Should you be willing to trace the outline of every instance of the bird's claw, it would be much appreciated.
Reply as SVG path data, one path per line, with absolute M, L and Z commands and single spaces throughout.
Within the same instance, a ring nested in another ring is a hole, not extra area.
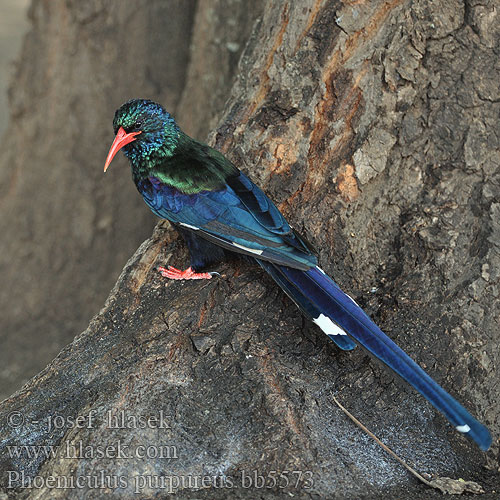
M 197 273 L 190 267 L 183 271 L 168 265 L 168 269 L 162 266 L 159 266 L 158 269 L 162 276 L 169 279 L 180 280 L 205 279 L 211 279 L 214 274 L 220 275 L 215 272 L 205 273 Z

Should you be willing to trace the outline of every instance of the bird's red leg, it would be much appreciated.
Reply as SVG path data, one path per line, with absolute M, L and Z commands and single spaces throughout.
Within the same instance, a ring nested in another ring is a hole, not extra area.
M 171 266 L 166 267 L 159 266 L 158 270 L 162 275 L 163 277 L 176 280 L 181 280 L 204 279 L 211 279 L 213 274 L 218 274 L 216 273 L 197 273 L 190 267 L 183 271 L 182 271 Z

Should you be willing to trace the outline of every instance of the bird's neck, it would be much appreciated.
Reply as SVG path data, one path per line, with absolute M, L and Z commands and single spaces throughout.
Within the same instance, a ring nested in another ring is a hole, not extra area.
M 178 143 L 178 138 L 168 136 L 163 140 L 161 145 L 149 151 L 136 151 L 132 149 L 126 153 L 132 168 L 133 179 L 136 184 L 141 180 L 150 176 L 150 172 L 157 170 L 176 154 Z
M 180 131 L 175 147 L 165 145 L 157 152 L 146 160 L 143 156 L 140 161 L 132 162 L 132 168 L 134 180 L 137 186 L 144 178 L 155 177 L 163 184 L 170 186 L 185 194 L 195 194 L 202 191 L 224 189 L 226 177 L 238 173 L 237 169 L 222 154 L 206 145 L 196 141 Z

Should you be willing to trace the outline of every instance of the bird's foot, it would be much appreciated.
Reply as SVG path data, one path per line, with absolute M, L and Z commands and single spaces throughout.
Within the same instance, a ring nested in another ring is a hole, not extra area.
M 159 266 L 158 270 L 163 277 L 176 280 L 181 280 L 204 279 L 211 279 L 213 274 L 219 274 L 217 273 L 197 273 L 190 267 L 183 271 L 182 271 L 171 266 L 166 267 Z

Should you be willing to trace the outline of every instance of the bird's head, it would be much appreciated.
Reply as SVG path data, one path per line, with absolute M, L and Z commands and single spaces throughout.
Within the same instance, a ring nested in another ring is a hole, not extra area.
M 142 99 L 134 99 L 125 103 L 116 111 L 113 122 L 115 137 L 108 154 L 104 168 L 105 172 L 118 151 L 121 149 L 133 164 L 151 159 L 160 150 L 166 155 L 175 148 L 179 134 L 179 129 L 173 117 L 160 105 L 150 100 Z

